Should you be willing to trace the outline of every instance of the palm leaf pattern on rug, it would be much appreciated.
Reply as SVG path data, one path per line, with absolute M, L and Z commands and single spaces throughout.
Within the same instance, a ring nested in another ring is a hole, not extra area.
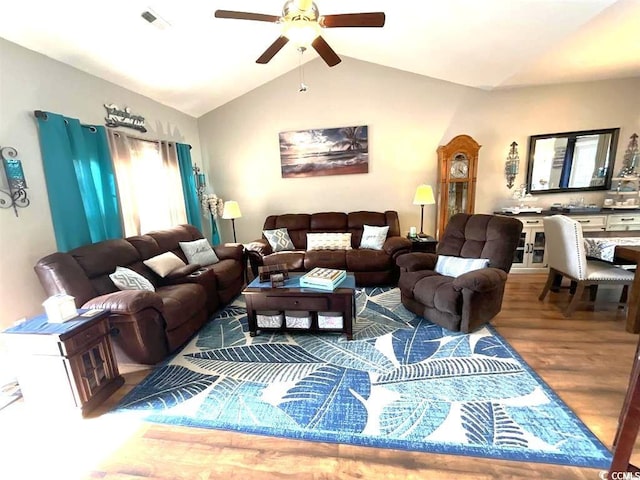
M 446 453 L 607 468 L 611 454 L 491 327 L 486 326 L 470 334 L 452 333 L 415 315 L 402 307 L 398 288 L 366 288 L 357 290 L 353 341 L 348 341 L 341 335 L 329 333 L 261 333 L 254 338 L 249 335 L 245 306 L 241 296 L 213 317 L 190 343 L 125 396 L 116 412 L 135 412 L 150 421 L 306 439 Z

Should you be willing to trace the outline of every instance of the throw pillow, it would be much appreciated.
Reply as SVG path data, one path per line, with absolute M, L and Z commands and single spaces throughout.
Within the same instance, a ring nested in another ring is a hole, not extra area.
M 286 228 L 279 228 L 272 230 L 264 230 L 263 234 L 269 243 L 274 253 L 275 252 L 290 250 L 296 250 Z
M 457 277 L 468 272 L 488 267 L 489 263 L 489 259 L 483 259 L 455 257 L 451 256 L 439 255 L 437 261 L 436 265 L 434 270 L 442 275 Z
M 187 259 L 189 264 L 198 264 L 202 266 L 212 265 L 220 261 L 210 245 L 207 239 L 201 239 L 189 242 L 178 242 Z
M 307 233 L 307 251 L 314 250 L 351 250 L 351 233 Z
M 158 275 L 163 278 L 173 271 L 181 267 L 185 267 L 185 264 L 178 256 L 171 252 L 166 252 L 143 261 L 143 263 Z
M 143 290 L 155 292 L 155 288 L 151 282 L 143 276 L 132 270 L 127 268 L 118 266 L 113 274 L 108 275 L 119 290 Z
M 374 226 L 364 225 L 364 227 L 360 245 L 360 248 L 372 249 L 377 250 L 381 250 L 387 237 L 389 226 L 379 227 Z

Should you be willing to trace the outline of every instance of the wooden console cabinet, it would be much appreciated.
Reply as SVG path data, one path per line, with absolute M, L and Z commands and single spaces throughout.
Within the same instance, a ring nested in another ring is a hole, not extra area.
M 109 338 L 108 310 L 103 310 L 91 315 L 77 317 L 64 323 L 48 323 L 45 314 L 35 317 L 5 331 L 4 336 L 13 358 L 19 384 L 26 402 L 48 409 L 78 411 L 84 415 L 97 406 L 119 388 L 125 381 L 119 373 Z

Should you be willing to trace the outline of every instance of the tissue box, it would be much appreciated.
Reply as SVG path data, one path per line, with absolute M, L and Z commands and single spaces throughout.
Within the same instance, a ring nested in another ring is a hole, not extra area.
M 283 316 L 282 312 L 276 311 L 262 311 L 256 313 L 257 324 L 258 328 L 279 328 L 282 326 Z
M 343 329 L 343 318 L 341 312 L 318 312 L 318 329 Z
M 74 297 L 64 294 L 58 294 L 48 298 L 42 304 L 45 309 L 48 323 L 62 323 L 78 316 Z
M 286 328 L 292 328 L 309 329 L 311 325 L 311 316 L 309 312 L 303 311 L 286 311 L 285 314 Z

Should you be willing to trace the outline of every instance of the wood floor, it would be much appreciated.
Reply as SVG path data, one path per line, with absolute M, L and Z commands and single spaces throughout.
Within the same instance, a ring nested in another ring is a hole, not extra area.
M 150 370 L 127 367 L 125 371 L 126 384 L 89 419 L 72 421 L 41 419 L 21 402 L 0 411 L 0 455 L 8 454 L 0 464 L 0 478 L 37 478 L 130 480 L 135 479 L 377 479 L 497 479 L 538 478 L 547 480 L 598 479 L 598 470 L 455 456 L 440 455 L 290 440 L 191 428 L 183 428 L 137 423 L 132 420 L 115 419 L 101 414 L 112 408 L 120 398 L 148 374 Z M 638 336 L 624 332 L 624 311 L 617 310 L 614 303 L 599 302 L 594 310 L 579 309 L 569 320 L 560 313 L 568 303 L 568 292 L 550 293 L 543 303 L 536 300 L 546 277 L 541 275 L 511 275 L 509 279 L 502 312 L 493 322 L 494 326 L 533 368 L 607 446 L 611 447 L 628 382 Z M 602 299 L 616 299 L 619 291 L 600 291 Z M 636 448 L 632 460 L 640 464 L 640 448 Z

